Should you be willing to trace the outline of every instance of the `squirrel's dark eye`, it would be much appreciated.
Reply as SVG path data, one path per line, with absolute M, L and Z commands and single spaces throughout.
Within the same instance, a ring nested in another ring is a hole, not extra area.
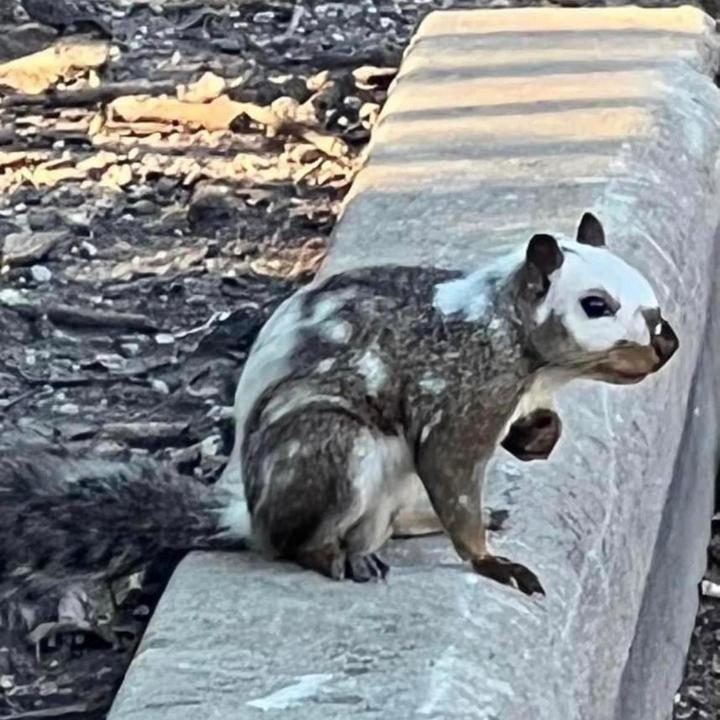
M 614 313 L 608 304 L 606 300 L 598 296 L 587 296 L 580 301 L 582 307 L 588 318 L 594 319 L 602 317 L 615 315 Z

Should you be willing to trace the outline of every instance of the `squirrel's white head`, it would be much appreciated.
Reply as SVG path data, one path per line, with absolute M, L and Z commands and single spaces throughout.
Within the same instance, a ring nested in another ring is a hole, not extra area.
M 544 364 L 569 368 L 579 375 L 617 383 L 637 382 L 664 365 L 679 347 L 677 337 L 662 315 L 658 300 L 648 280 L 637 270 L 606 248 L 603 226 L 593 214 L 587 212 L 580 221 L 575 242 L 559 242 L 551 235 L 539 234 L 532 237 L 526 249 L 525 260 L 520 269 L 520 294 L 525 322 L 530 326 L 529 336 L 534 350 Z

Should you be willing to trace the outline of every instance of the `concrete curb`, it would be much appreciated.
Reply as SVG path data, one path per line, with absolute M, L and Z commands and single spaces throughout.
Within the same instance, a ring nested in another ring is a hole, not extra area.
M 566 434 L 549 462 L 523 465 L 499 451 L 487 480 L 487 505 L 510 510 L 509 527 L 493 539 L 493 549 L 534 568 L 548 593 L 544 600 L 531 599 L 467 572 L 442 537 L 393 543 L 394 571 L 386 588 L 333 584 L 295 568 L 243 556 L 192 554 L 179 567 L 158 608 L 109 716 L 110 720 L 225 718 L 466 718 L 514 720 L 668 720 L 696 608 L 696 590 L 708 536 L 718 439 L 720 329 L 708 310 L 717 303 L 713 280 L 718 267 L 714 245 L 720 218 L 720 94 L 711 80 L 720 60 L 720 47 L 711 19 L 692 7 L 667 9 L 533 9 L 434 13 L 424 21 L 409 49 L 340 222 L 323 272 L 370 262 L 412 262 L 464 267 L 483 262 L 538 230 L 570 235 L 583 211 L 591 208 L 605 224 L 609 246 L 651 276 L 667 315 L 681 336 L 681 352 L 663 372 L 632 389 L 578 383 L 558 397 Z

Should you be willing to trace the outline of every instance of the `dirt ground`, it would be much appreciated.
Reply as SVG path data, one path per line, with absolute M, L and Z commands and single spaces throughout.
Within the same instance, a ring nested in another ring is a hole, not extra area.
M 231 427 L 227 411 L 247 350 L 265 319 L 288 293 L 311 278 L 323 256 L 337 214 L 407 42 L 420 18 L 432 8 L 522 5 L 532 2 L 469 2 L 378 0 L 327 3 L 284 0 L 124 0 L 85 2 L 63 11 L 60 0 L 45 0 L 29 19 L 18 0 L 0 0 L 0 338 L 0 450 L 16 445 L 62 445 L 70 451 L 122 456 L 147 452 L 206 483 L 215 480 L 230 448 Z M 111 588 L 115 609 L 88 616 L 86 590 L 78 589 L 62 598 L 44 598 L 26 618 L 35 631 L 29 638 L 0 629 L 0 718 L 58 717 L 88 720 L 104 717 L 153 608 L 177 558 L 168 558 Z M 720 601 L 706 599 L 699 615 L 685 682 L 677 700 L 675 719 L 716 717 L 720 711 Z M 92 606 L 112 608 L 104 588 L 92 595 Z M 63 51 L 22 61 L 61 40 Z

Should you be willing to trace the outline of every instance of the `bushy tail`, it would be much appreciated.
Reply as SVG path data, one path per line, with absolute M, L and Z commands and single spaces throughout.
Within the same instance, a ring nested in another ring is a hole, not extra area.
M 70 580 L 89 578 L 110 578 L 131 572 L 167 550 L 180 550 L 243 547 L 248 528 L 229 495 L 148 460 L 127 463 L 92 459 L 75 460 L 49 452 L 16 452 L 0 456 L 0 602 L 30 589 L 38 593 Z M 228 527 L 224 519 L 229 517 L 236 527 Z

